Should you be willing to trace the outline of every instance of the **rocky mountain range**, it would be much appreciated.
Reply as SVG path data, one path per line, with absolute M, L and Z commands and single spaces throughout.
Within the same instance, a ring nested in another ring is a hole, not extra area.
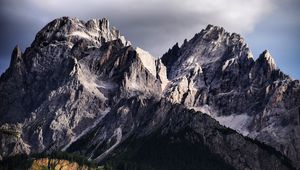
M 50 22 L 39 32 L 31 45 L 23 53 L 18 46 L 13 50 L 10 66 L 0 77 L 0 136 L 0 154 L 2 158 L 18 154 L 49 153 L 56 151 L 63 151 L 80 154 L 101 164 L 109 163 L 116 169 L 197 169 L 209 169 L 300 169 L 300 82 L 289 77 L 278 69 L 270 53 L 266 50 L 255 60 L 243 38 L 235 33 L 230 34 L 220 27 L 209 25 L 190 40 L 185 40 L 181 46 L 176 44 L 159 59 L 140 48 L 134 48 L 115 27 L 110 27 L 108 19 L 82 21 L 76 18 L 62 17 Z M 15 137 L 6 132 L 15 132 Z

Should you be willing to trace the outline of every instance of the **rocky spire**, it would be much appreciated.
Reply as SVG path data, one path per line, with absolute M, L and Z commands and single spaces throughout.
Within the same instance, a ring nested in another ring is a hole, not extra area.
M 100 21 L 100 26 L 102 30 L 108 30 L 109 28 L 109 20 L 106 18 L 102 18 Z
M 255 63 L 252 69 L 251 70 L 250 78 L 257 84 L 262 84 L 269 81 L 272 81 L 278 78 L 275 74 L 277 69 L 277 67 L 273 58 L 268 50 L 265 50 L 259 57 L 255 62 Z M 277 77 L 274 77 L 275 76 Z
M 162 63 L 167 67 L 167 71 L 168 77 L 171 70 L 171 67 L 178 59 L 180 55 L 179 54 L 180 47 L 179 46 L 177 42 L 172 48 L 168 50 L 168 52 L 164 54 L 161 58 Z M 185 45 L 187 43 L 186 41 Z
M 275 61 L 268 50 L 264 50 L 262 54 L 261 54 L 257 60 L 257 62 L 256 63 L 260 65 L 260 66 L 266 68 L 264 69 L 273 70 L 277 68 L 277 67 L 275 63 Z
M 19 46 L 17 44 L 13 50 L 11 58 L 10 67 L 14 67 L 20 65 L 20 64 L 23 60 L 22 57 L 22 52 Z
M 211 25 L 210 24 L 200 33 L 203 33 L 203 38 L 207 39 L 208 40 L 216 40 L 225 33 L 225 29 L 222 27 Z

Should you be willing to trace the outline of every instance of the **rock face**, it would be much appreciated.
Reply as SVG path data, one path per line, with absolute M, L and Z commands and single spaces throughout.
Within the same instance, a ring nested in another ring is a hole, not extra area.
M 210 25 L 181 46 L 177 44 L 160 59 L 156 59 L 147 52 L 139 48 L 134 49 L 118 30 L 110 27 L 107 19 L 85 21 L 64 17 L 53 21 L 43 28 L 37 35 L 31 46 L 22 53 L 18 46 L 14 49 L 10 66 L 0 78 L 0 128 L 16 131 L 21 137 L 15 137 L 0 133 L 1 157 L 24 153 L 50 152 L 60 150 L 71 152 L 78 152 L 98 162 L 109 160 L 121 160 L 118 156 L 126 153 L 126 147 L 132 147 L 131 141 L 143 141 L 148 142 L 154 139 L 171 141 L 175 138 L 179 146 L 189 145 L 199 149 L 212 156 L 212 160 L 219 161 L 221 167 L 240 169 L 288 169 L 299 165 L 299 122 L 300 86 L 299 81 L 291 79 L 276 68 L 275 62 L 266 50 L 255 62 L 243 39 L 237 34 L 229 34 L 222 28 Z M 256 140 L 248 138 L 220 125 L 216 120 L 222 124 Z M 200 161 L 204 159 L 201 153 L 195 152 Z M 259 142 L 264 142 L 276 148 L 277 151 Z M 284 155 L 293 160 L 292 165 Z M 132 162 L 137 161 L 133 158 L 127 158 Z M 208 166 L 214 166 L 212 161 Z
M 177 44 L 164 55 L 161 60 L 167 66 L 168 74 L 168 78 L 171 82 L 164 92 L 169 100 L 176 103 L 181 103 L 188 107 L 208 114 L 220 122 L 221 124 L 236 130 L 242 134 L 269 144 L 286 155 L 291 159 L 299 166 L 300 154 L 300 119 L 300 84 L 299 80 L 293 80 L 278 69 L 272 57 L 268 51 L 264 51 L 255 62 L 253 58 L 248 46 L 238 34 L 225 32 L 223 28 L 209 25 L 208 27 L 197 34 L 189 41 L 185 41 L 180 48 Z

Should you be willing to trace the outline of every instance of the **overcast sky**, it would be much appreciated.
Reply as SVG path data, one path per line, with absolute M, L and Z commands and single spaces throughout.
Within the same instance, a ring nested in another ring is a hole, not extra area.
M 101 18 L 105 17 L 109 19 L 111 24 L 117 27 L 126 38 L 131 41 L 134 46 L 138 46 L 148 51 L 158 58 L 177 42 L 182 43 L 185 38 L 191 38 L 195 33 L 199 32 L 209 24 L 217 25 L 224 27 L 227 31 L 239 33 L 245 38 L 256 58 L 264 49 L 268 49 L 271 53 L 280 69 L 295 79 L 300 79 L 300 0 L 172 0 L 86 0 L 82 1 L 70 0 L 1 0 L 0 5 L 0 73 L 4 72 L 9 65 L 11 52 L 16 44 L 20 45 L 23 51 L 30 45 L 34 38 L 36 33 L 46 24 L 52 20 L 59 17 L 64 16 L 76 17 L 83 20 L 88 20 L 94 18 Z

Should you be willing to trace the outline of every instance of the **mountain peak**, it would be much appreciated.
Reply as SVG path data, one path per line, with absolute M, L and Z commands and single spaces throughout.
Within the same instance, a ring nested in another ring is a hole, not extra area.
M 109 20 L 107 18 L 103 18 L 99 20 L 95 19 L 88 20 L 85 24 L 86 27 L 90 30 L 94 29 L 95 30 L 109 30 Z
M 168 50 L 169 51 L 165 53 L 161 58 L 162 63 L 167 67 L 167 73 L 169 74 L 171 70 L 171 66 L 177 61 L 180 56 L 179 53 L 180 48 L 177 42 L 173 47 Z M 187 41 L 185 41 L 184 45 L 187 45 Z
M 110 27 L 108 19 L 104 18 L 99 20 L 95 19 L 90 20 L 86 22 L 78 19 L 78 18 L 62 17 L 54 20 L 45 26 L 37 35 L 32 45 L 35 46 L 46 46 L 49 44 L 64 44 L 71 47 L 79 41 L 83 41 L 87 42 L 91 46 L 101 46 L 105 42 L 113 40 L 120 39 L 125 46 L 129 46 L 130 42 L 125 39 L 125 37 L 120 34 L 120 31 L 113 27 Z
M 252 55 L 247 45 L 244 40 L 239 34 L 233 33 L 231 34 L 222 27 L 210 25 L 209 25 L 199 33 L 197 33 L 190 41 L 185 41 L 180 48 L 176 43 L 173 48 L 168 51 L 162 58 L 162 62 L 166 65 L 168 72 L 168 77 L 172 78 L 176 77 L 177 73 L 185 72 L 189 73 L 191 69 L 198 68 L 199 66 L 203 68 L 207 68 L 211 69 L 211 72 L 215 72 L 219 68 L 219 65 L 226 65 L 226 66 L 230 63 L 236 62 L 243 63 L 248 66 L 253 62 Z M 228 60 L 227 64 L 223 63 Z
M 277 68 L 274 58 L 273 58 L 268 50 L 264 50 L 262 54 L 261 54 L 257 60 L 259 62 L 265 66 L 266 66 L 271 70 L 273 70 Z
M 277 67 L 275 63 L 275 61 L 268 50 L 264 50 L 262 54 L 260 54 L 259 58 L 256 60 L 254 65 L 252 69 L 251 70 L 251 78 L 252 78 L 254 83 L 259 84 L 263 84 L 279 80 L 289 79 L 289 76 L 286 75 L 280 71 Z
M 109 27 L 109 20 L 107 18 L 103 18 L 100 20 L 100 24 L 101 23 L 103 27 L 108 29 Z
M 227 33 L 223 27 L 216 26 L 209 24 L 208 26 L 199 33 L 198 34 L 197 33 L 195 37 L 198 37 L 199 34 L 199 38 L 203 39 L 207 41 L 218 41 L 220 37 L 221 38 L 224 37 L 225 33 L 227 35 L 229 35 L 229 33 Z
M 206 28 L 203 30 L 210 31 L 216 31 L 225 32 L 225 29 L 223 27 L 217 26 L 210 24 L 208 24 Z
M 22 52 L 19 46 L 17 44 L 13 50 L 11 60 L 10 67 L 12 67 L 16 65 L 22 61 Z

